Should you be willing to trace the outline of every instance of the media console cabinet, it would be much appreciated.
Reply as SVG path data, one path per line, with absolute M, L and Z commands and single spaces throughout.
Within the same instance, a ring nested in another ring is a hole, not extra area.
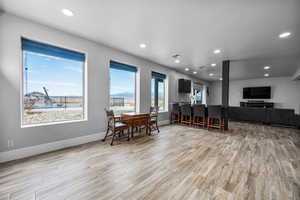
M 267 124 L 273 125 L 277 125 L 293 127 L 300 127 L 300 119 L 299 115 L 296 115 L 293 109 L 278 109 L 270 108 L 248 107 L 231 107 L 233 106 L 229 107 L 229 119 L 235 121 L 242 121 Z
M 256 101 L 249 101 L 247 102 L 240 102 L 240 107 L 248 107 L 263 108 L 274 108 L 274 103 L 272 102 Z

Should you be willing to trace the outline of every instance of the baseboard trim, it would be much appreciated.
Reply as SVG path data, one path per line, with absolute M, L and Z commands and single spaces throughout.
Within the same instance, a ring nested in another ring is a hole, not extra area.
M 68 139 L 39 145 L 28 147 L 13 150 L 4 152 L 0 152 L 0 163 L 2 163 L 19 159 L 28 157 L 45 153 L 70 147 L 71 147 L 87 143 L 99 140 L 103 138 L 104 136 L 104 132 L 100 133 L 98 133 L 85 136 Z
M 168 125 L 170 124 L 170 120 L 165 120 L 163 121 L 158 121 L 158 124 L 159 126 Z
M 98 133 L 85 136 L 79 137 L 63 140 L 58 141 L 34 146 L 22 148 L 4 152 L 0 152 L 0 163 L 2 163 L 15 160 L 24 158 L 49 152 L 62 149 L 79 145 L 99 140 L 103 138 L 105 133 L 101 132 L 102 133 Z M 161 126 L 170 124 L 170 120 L 165 120 L 163 121 L 159 121 L 157 125 Z

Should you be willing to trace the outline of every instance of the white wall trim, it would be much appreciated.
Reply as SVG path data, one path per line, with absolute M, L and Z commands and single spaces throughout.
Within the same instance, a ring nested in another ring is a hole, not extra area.
M 4 152 L 0 152 L 0 163 L 6 162 L 23 158 L 29 157 L 34 155 L 38 155 L 44 153 L 53 151 L 83 144 L 95 141 L 100 140 L 104 137 L 105 132 L 100 132 L 102 133 L 98 133 L 85 136 L 68 139 L 49 143 L 34 146 L 22 148 Z
M 68 139 L 54 142 L 37 145 L 29 147 L 22 148 L 4 152 L 0 152 L 0 163 L 2 163 L 10 161 L 28 157 L 45 153 L 70 147 L 79 145 L 95 141 L 100 140 L 104 137 L 105 132 L 100 132 L 102 133 L 98 133 L 85 136 Z M 163 121 L 159 121 L 158 124 L 159 126 L 171 124 L 169 120 L 165 120 Z

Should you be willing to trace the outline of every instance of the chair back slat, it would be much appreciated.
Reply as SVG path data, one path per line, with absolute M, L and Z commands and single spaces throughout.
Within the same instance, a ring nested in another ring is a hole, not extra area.
M 113 127 L 115 122 L 114 117 L 114 111 L 112 110 L 105 109 L 106 114 L 108 121 L 108 126 L 109 126 Z
M 114 117 L 114 111 L 112 110 L 105 110 L 106 112 L 106 116 L 109 117 Z
M 158 107 L 151 106 L 150 109 L 150 114 L 157 114 L 158 112 Z

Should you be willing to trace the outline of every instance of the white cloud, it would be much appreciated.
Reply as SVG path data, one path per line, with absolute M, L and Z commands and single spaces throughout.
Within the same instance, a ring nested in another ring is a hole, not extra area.
M 66 66 L 65 65 L 64 69 L 74 71 L 80 73 L 82 73 L 82 69 L 78 67 Z

